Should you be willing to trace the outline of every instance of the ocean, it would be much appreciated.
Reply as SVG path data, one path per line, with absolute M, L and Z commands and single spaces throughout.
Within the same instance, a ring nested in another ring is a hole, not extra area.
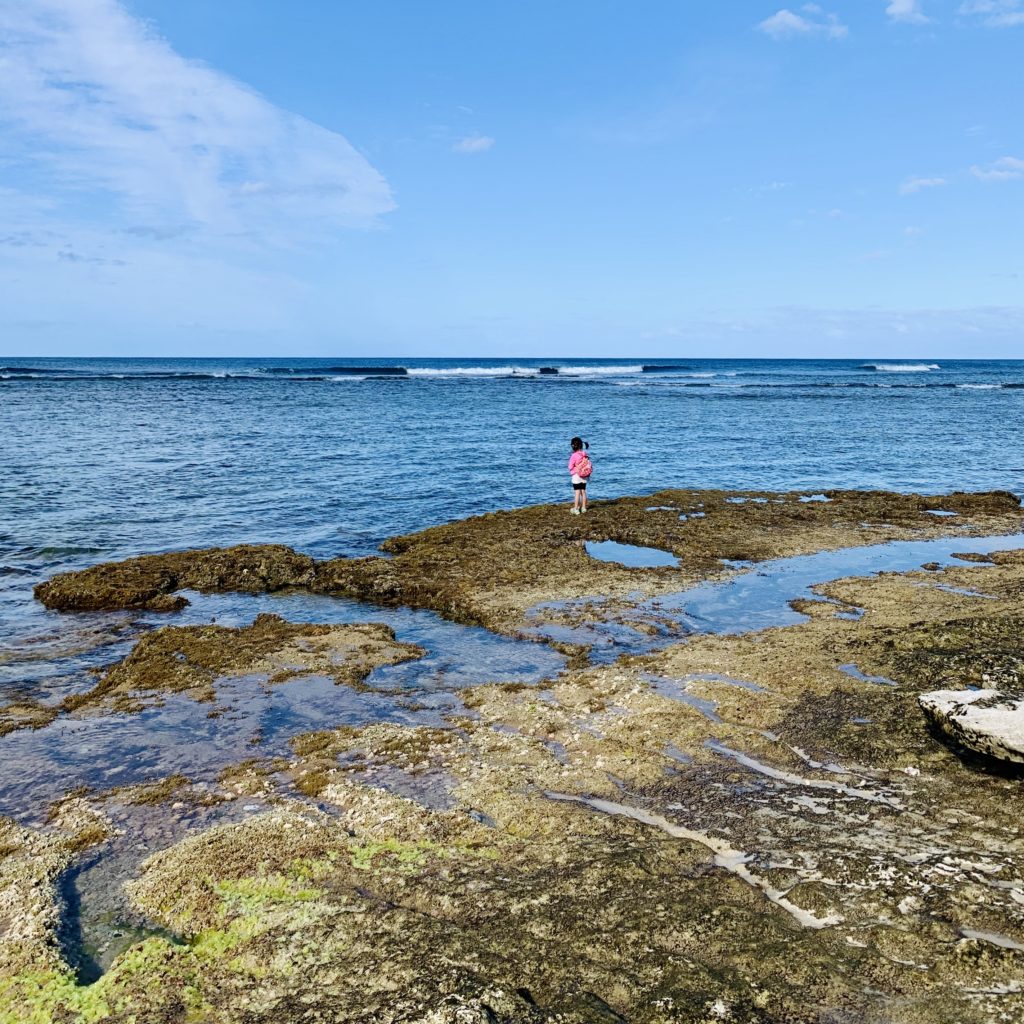
M 933 492 L 997 488 L 1024 491 L 1024 362 L 899 360 L 811 361 L 713 360 L 395 360 L 367 359 L 0 359 L 0 567 L 34 575 L 146 551 L 249 542 L 282 542 L 317 555 L 369 553 L 383 538 L 488 510 L 569 499 L 565 469 L 571 435 L 589 440 L 594 463 L 592 498 L 654 491 L 664 486 L 785 489 L 876 488 Z

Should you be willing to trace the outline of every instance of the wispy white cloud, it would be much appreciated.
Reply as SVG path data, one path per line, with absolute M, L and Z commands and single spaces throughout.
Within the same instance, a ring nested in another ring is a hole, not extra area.
M 89 205 L 112 207 L 128 222 L 168 230 L 168 225 L 249 237 L 260 242 L 288 242 L 308 230 L 364 224 L 394 207 L 387 182 L 344 137 L 270 103 L 248 87 L 213 68 L 181 56 L 115 0 L 0 0 L 0 64 L 4 71 L 0 97 L 0 125 L 4 129 L 7 170 L 33 182 L 33 190 L 79 212 Z
M 819 5 L 811 3 L 801 7 L 799 13 L 784 8 L 758 24 L 757 29 L 776 40 L 781 40 L 789 38 L 818 36 L 831 39 L 841 39 L 848 35 L 848 27 L 841 23 L 837 14 L 824 12 Z
M 459 140 L 451 147 L 455 152 L 463 154 L 476 154 L 485 152 L 493 147 L 496 141 L 493 137 L 484 135 L 470 135 Z
M 948 184 L 947 179 L 940 177 L 910 177 L 901 184 L 899 190 L 901 195 L 908 195 L 916 193 L 924 189 L 939 187 Z
M 923 0 L 890 0 L 886 9 L 886 13 L 892 20 L 915 24 L 924 24 L 930 21 L 923 11 Z
M 1024 25 L 1024 3 L 1020 0 L 967 0 L 959 7 L 959 14 L 978 18 L 987 26 L 997 28 Z
M 1001 182 L 1020 179 L 1024 178 L 1024 160 L 1008 156 L 999 159 L 987 167 L 983 167 L 976 165 L 971 167 L 971 173 L 978 179 L 985 182 Z

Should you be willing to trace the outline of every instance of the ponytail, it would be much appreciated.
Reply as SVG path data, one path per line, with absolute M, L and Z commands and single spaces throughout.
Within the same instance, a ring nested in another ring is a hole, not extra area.
M 574 452 L 589 448 L 589 443 L 577 436 L 571 439 L 571 448 Z

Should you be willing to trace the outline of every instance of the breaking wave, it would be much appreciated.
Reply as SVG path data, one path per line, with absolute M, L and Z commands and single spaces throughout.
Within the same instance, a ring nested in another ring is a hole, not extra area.
M 927 372 L 940 369 L 942 368 L 937 364 L 913 363 L 867 363 L 861 365 L 860 369 L 882 372 Z

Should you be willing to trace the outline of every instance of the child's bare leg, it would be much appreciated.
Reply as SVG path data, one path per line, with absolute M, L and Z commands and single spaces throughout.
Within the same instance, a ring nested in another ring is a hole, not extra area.
M 587 491 L 585 487 L 578 492 L 581 497 L 581 505 L 582 511 L 586 511 L 587 505 Z

